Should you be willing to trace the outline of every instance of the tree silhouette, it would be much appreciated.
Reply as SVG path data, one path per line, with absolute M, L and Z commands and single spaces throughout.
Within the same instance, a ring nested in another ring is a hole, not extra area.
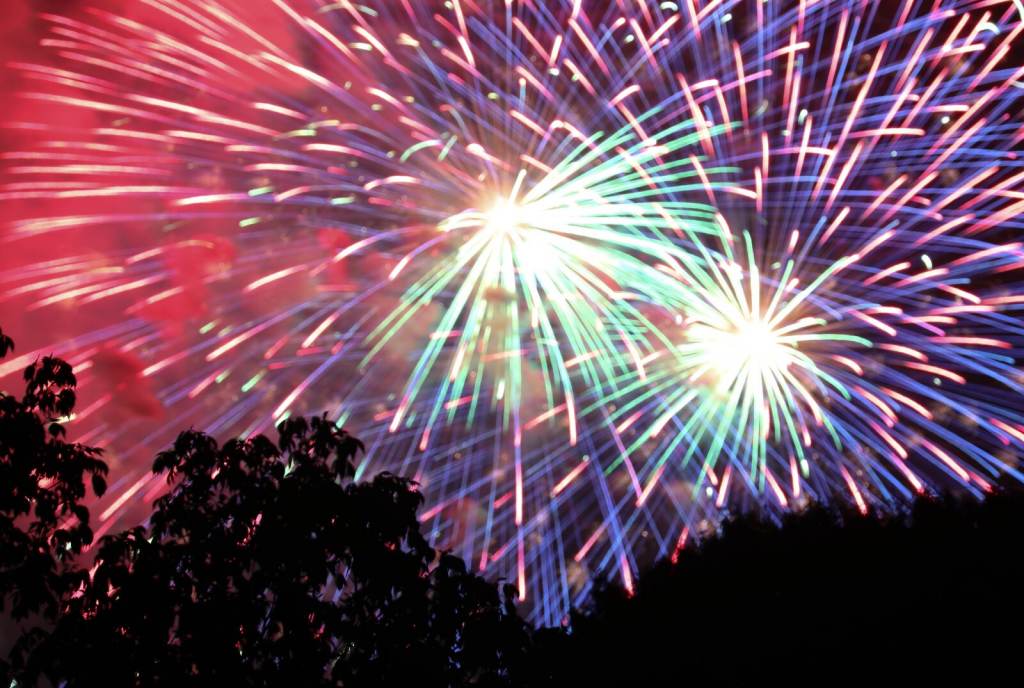
M 353 459 L 363 445 L 325 418 L 296 419 L 281 423 L 277 445 L 262 436 L 219 444 L 208 435 L 193 431 L 181 433 L 172 449 L 158 455 L 153 467 L 174 484 L 171 492 L 157 501 L 148 528 L 138 527 L 100 541 L 93 573 L 80 591 L 66 600 L 67 607 L 50 635 L 40 636 L 20 667 L 27 682 L 41 675 L 68 686 L 116 685 L 361 686 L 400 685 L 509 685 L 528 639 L 525 625 L 517 618 L 508 589 L 500 596 L 495 586 L 469 573 L 461 561 L 431 548 L 421 534 L 416 512 L 423 499 L 409 480 L 385 473 L 366 483 L 352 483 Z
M 748 515 L 725 521 L 714 536 L 643 573 L 632 592 L 601 582 L 584 610 L 571 611 L 563 628 L 531 629 L 517 616 L 512 586 L 499 587 L 470 572 L 462 560 L 431 548 L 420 531 L 417 510 L 424 501 L 413 482 L 384 472 L 367 482 L 354 482 L 354 460 L 363 446 L 325 417 L 288 419 L 279 426 L 277 443 L 263 436 L 219 442 L 202 432 L 186 431 L 153 464 L 170 485 L 146 524 L 100 540 L 87 569 L 78 568 L 74 559 L 90 541 L 87 482 L 102 495 L 106 470 L 98 450 L 65 441 L 60 419 L 73 412 L 75 378 L 66 362 L 47 357 L 26 369 L 23 399 L 0 394 L 0 590 L 4 613 L 29 627 L 0 671 L 1 685 L 122 686 L 449 686 L 677 685 L 686 681 L 745 685 L 771 676 L 834 679 L 838 672 L 874 673 L 969 665 L 975 672 L 1015 660 L 1021 646 L 1015 623 L 1024 615 L 1024 556 L 1019 545 L 1024 493 L 1009 482 L 985 501 L 922 497 L 909 513 L 862 515 L 818 505 L 774 523 Z M 14 345 L 0 332 L 0 355 Z
M 747 515 L 726 522 L 717 536 L 681 553 L 676 564 L 664 560 L 640 577 L 633 596 L 618 585 L 600 585 L 585 612 L 572 614 L 570 634 L 536 634 L 534 656 L 551 685 L 677 685 L 684 682 L 742 685 L 775 681 L 832 683 L 855 676 L 896 678 L 895 670 L 918 681 L 935 671 L 970 670 L 974 682 L 985 684 L 1014 666 L 1022 644 L 1017 626 L 1024 613 L 1024 555 L 1019 545 L 1024 513 L 1024 492 L 1009 484 L 985 500 L 921 497 L 909 513 L 863 517 L 859 513 L 816 506 L 774 524 Z
M 104 494 L 107 468 L 98 449 L 64 441 L 65 429 L 59 421 L 74 410 L 76 380 L 69 365 L 59 359 L 47 357 L 30 365 L 24 372 L 25 392 L 22 399 L 0 392 L 0 612 L 23 628 L 53 620 L 59 612 L 61 600 L 82 584 L 83 574 L 74 566 L 74 559 L 93 539 L 88 510 L 82 503 L 87 493 L 87 479 L 96 495 Z M 0 330 L 0 359 L 14 349 L 13 341 Z M 11 670 L 0 659 L 0 679 Z

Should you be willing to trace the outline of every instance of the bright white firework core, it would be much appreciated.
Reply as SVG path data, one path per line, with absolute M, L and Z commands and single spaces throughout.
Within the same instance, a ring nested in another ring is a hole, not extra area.
M 696 324 L 690 328 L 689 339 L 703 348 L 705 368 L 723 385 L 730 386 L 739 376 L 761 378 L 783 371 L 790 363 L 792 350 L 773 329 L 769 323 L 757 318 L 732 324 L 727 330 L 704 324 Z
M 501 200 L 496 203 L 484 215 L 485 220 L 484 226 L 487 231 L 497 234 L 507 235 L 530 225 L 530 213 L 528 208 L 509 200 Z
M 778 336 L 767 323 L 758 320 L 744 323 L 728 338 L 731 342 L 730 349 L 741 359 L 758 368 L 773 368 L 779 365 L 785 365 L 786 357 L 785 347 L 780 343 Z

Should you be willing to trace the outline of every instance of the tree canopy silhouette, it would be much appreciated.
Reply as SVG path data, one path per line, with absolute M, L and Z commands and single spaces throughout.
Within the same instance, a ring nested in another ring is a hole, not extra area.
M 28 366 L 24 372 L 25 392 L 21 399 L 0 391 L 0 611 L 21 627 L 54 620 L 59 612 L 62 599 L 82 585 L 83 575 L 75 564 L 75 558 L 93 539 L 88 510 L 82 503 L 89 485 L 98 496 L 105 492 L 107 467 L 99 449 L 65 441 L 65 429 L 59 421 L 74 409 L 76 380 L 70 365 L 59 359 L 47 357 Z M 13 341 L 0 330 L 0 359 L 14 349 Z M 8 670 L 0 659 L 0 676 Z
M 158 455 L 152 467 L 173 485 L 169 493 L 157 501 L 148 524 L 100 540 L 91 573 L 74 568 L 67 557 L 91 542 L 83 479 L 89 473 L 96 494 L 103 493 L 105 468 L 96 450 L 61 441 L 65 431 L 57 420 L 73 411 L 75 378 L 66 362 L 47 358 L 28 369 L 25 399 L 0 398 L 2 585 L 18 616 L 44 610 L 53 627 L 35 629 L 23 637 L 7 670 L 29 685 L 44 677 L 56 685 L 293 685 L 314 686 L 449 685 L 509 685 L 526 649 L 527 629 L 514 610 L 511 586 L 502 590 L 467 571 L 462 561 L 427 545 L 415 514 L 423 499 L 410 480 L 386 473 L 362 483 L 351 482 L 360 442 L 325 418 L 289 419 L 280 425 L 277 443 L 263 436 L 220 444 L 199 431 L 184 431 L 170 449 Z
M 324 418 L 296 419 L 281 423 L 277 445 L 264 436 L 218 444 L 212 437 L 192 430 L 181 434 L 171 449 L 158 455 L 153 468 L 175 484 L 171 492 L 157 501 L 148 527 L 138 527 L 100 541 L 94 571 L 79 594 L 71 596 L 53 631 L 39 640 L 23 666 L 29 679 L 41 674 L 68 686 L 113 685 L 268 685 L 339 686 L 508 684 L 529 636 L 513 608 L 510 589 L 502 596 L 494 586 L 469 573 L 460 560 L 430 548 L 420 531 L 416 511 L 423 499 L 409 480 L 384 473 L 365 483 L 351 483 L 352 460 L 362 444 Z
M 725 521 L 714 534 L 642 574 L 633 591 L 601 583 L 587 608 L 570 612 L 564 628 L 532 629 L 516 615 L 513 586 L 500 587 L 470 572 L 463 561 L 429 546 L 416 515 L 423 499 L 414 482 L 385 472 L 364 483 L 352 480 L 361 443 L 325 417 L 290 419 L 279 425 L 277 442 L 263 436 L 219 442 L 202 432 L 186 431 L 152 465 L 170 484 L 146 524 L 99 540 L 87 557 L 77 557 L 92 540 L 86 501 L 88 484 L 101 496 L 106 470 L 98 449 L 67 442 L 60 419 L 73 413 L 75 378 L 66 362 L 46 357 L 26 369 L 23 398 L 0 394 L 0 601 L 6 616 L 22 622 L 25 631 L 0 673 L 1 685 L 126 686 L 449 686 L 675 685 L 686 680 L 734 684 L 763 679 L 765 675 L 834 677 L 837 671 L 880 672 L 898 664 L 918 671 L 941 656 L 942 666 L 1009 662 L 1020 648 L 1013 626 L 1023 613 L 1024 557 L 1018 544 L 1024 494 L 1009 484 L 984 502 L 923 496 L 909 514 L 862 515 L 815 505 L 777 525 L 748 515 Z M 0 356 L 14 346 L 0 331 Z
M 680 552 L 676 563 L 666 559 L 641 576 L 632 595 L 619 585 L 601 586 L 584 612 L 572 614 L 572 634 L 556 634 L 534 640 L 542 649 L 533 656 L 547 667 L 551 685 L 677 685 L 685 681 L 730 685 L 764 683 L 768 677 L 784 682 L 829 684 L 853 676 L 896 677 L 895 669 L 919 682 L 931 672 L 968 668 L 976 682 L 993 670 L 1010 668 L 1020 650 L 1019 620 L 1024 616 L 1024 556 L 1019 545 L 1024 513 L 1024 492 L 1010 484 L 984 500 L 920 497 L 909 514 L 862 514 L 815 505 L 776 524 L 749 515 L 726 521 L 718 534 Z

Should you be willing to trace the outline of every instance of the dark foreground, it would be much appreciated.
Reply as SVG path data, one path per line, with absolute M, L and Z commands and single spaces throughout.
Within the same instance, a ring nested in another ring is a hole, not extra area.
M 1011 486 L 982 503 L 925 497 L 901 517 L 867 516 L 813 507 L 778 526 L 744 518 L 726 524 L 718 535 L 643 574 L 632 597 L 616 586 L 602 586 L 589 608 L 573 613 L 564 629 L 532 629 L 516 613 L 512 590 L 477 577 L 459 559 L 433 550 L 421 535 L 416 512 L 423 499 L 411 482 L 386 474 L 359 484 L 351 479 L 359 442 L 324 419 L 292 419 L 280 426 L 277 442 L 263 437 L 221 445 L 206 435 L 188 431 L 153 463 L 171 487 L 156 503 L 149 524 L 93 542 L 85 499 L 105 490 L 106 467 L 98 450 L 66 442 L 58 419 L 73 410 L 75 379 L 67 363 L 47 358 L 28 369 L 23 398 L 0 394 L 0 596 L 5 652 L 18 637 L 0 672 L 0 685 L 132 686 L 520 686 L 844 683 L 856 676 L 876 682 L 970 669 L 976 681 L 1013 671 L 1021 651 L 1024 495 Z M 0 355 L 11 346 L 0 332 Z

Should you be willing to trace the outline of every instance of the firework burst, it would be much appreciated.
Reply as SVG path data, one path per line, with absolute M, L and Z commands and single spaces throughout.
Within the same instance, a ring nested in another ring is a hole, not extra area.
M 529 541 L 561 463 L 536 460 L 551 447 L 578 443 L 577 394 L 602 389 L 664 342 L 647 314 L 686 300 L 674 277 L 660 268 L 685 256 L 681 238 L 721 231 L 703 194 L 722 170 L 694 165 L 700 142 L 726 131 L 728 123 L 699 128 L 669 101 L 639 110 L 626 103 L 642 61 L 605 50 L 623 9 L 612 6 L 587 14 L 579 2 L 548 9 L 527 3 L 213 3 L 152 0 L 117 11 L 110 2 L 79 17 L 44 16 L 52 33 L 43 43 L 60 54 L 48 64 L 17 64 L 27 79 L 24 97 L 50 120 L 8 123 L 32 144 L 7 154 L 6 200 L 23 206 L 6 237 L 18 254 L 4 275 L 8 302 L 42 318 L 75 312 L 75 321 L 49 328 L 63 336 L 38 343 L 74 361 L 88 390 L 92 373 L 113 389 L 90 400 L 73 421 L 83 440 L 101 438 L 125 461 L 126 477 L 100 515 L 105 528 L 161 490 L 144 469 L 148 454 L 188 423 L 213 432 L 259 433 L 291 413 L 329 411 L 356 428 L 373 446 L 364 470 L 399 469 L 422 480 L 434 504 L 424 518 L 448 528 L 459 508 L 467 514 L 463 535 L 436 534 L 486 566 L 511 564 L 525 598 L 528 566 L 549 559 L 548 544 Z M 5 366 L 10 373 L 38 352 L 32 351 Z M 538 586 L 552 610 L 563 603 Z M 59 256 L 30 260 L 60 244 Z M 720 193 L 744 193 L 722 184 Z
M 700 122 L 736 121 L 737 127 L 707 141 L 703 163 L 736 170 L 724 178 L 752 195 L 707 193 L 723 232 L 693 242 L 702 264 L 676 264 L 672 270 L 696 297 L 681 312 L 672 345 L 651 356 L 643 373 L 624 376 L 616 392 L 589 407 L 617 439 L 603 470 L 629 475 L 616 506 L 628 546 L 602 536 L 605 566 L 620 565 L 629 580 L 630 555 L 660 514 L 678 512 L 677 531 L 658 527 L 662 553 L 698 525 L 719 521 L 718 509 L 785 510 L 811 499 L 846 501 L 862 511 L 894 508 L 922 492 L 953 489 L 981 496 L 1004 475 L 1020 478 L 1023 382 L 1015 364 L 1024 343 L 1020 317 L 1021 223 L 1021 125 L 1020 8 L 1011 3 L 906 3 L 821 2 L 713 3 L 697 11 L 693 34 L 660 52 L 663 81 L 648 83 L 638 98 L 683 90 L 688 115 Z
M 164 489 L 146 470 L 152 452 L 189 424 L 215 433 L 260 433 L 288 414 L 329 411 L 367 441 L 370 451 L 359 471 L 391 469 L 421 479 L 430 502 L 423 518 L 438 543 L 515 582 L 538 620 L 554 622 L 587 592 L 592 575 L 618 570 L 629 587 L 639 562 L 673 552 L 732 509 L 787 509 L 811 497 L 886 508 L 924 490 L 950 486 L 980 495 L 1014 467 L 1024 436 L 1019 373 L 1022 248 L 1016 240 L 1022 207 L 1020 9 L 1011 2 L 704 1 L 700 2 L 475 0 L 370 2 L 145 0 L 120 11 L 100 0 L 79 17 L 46 16 L 53 60 L 21 65 L 32 115 L 7 124 L 25 143 L 8 154 L 3 195 L 16 217 L 5 235 L 5 309 L 48 333 L 3 373 L 51 350 L 72 360 L 95 393 L 71 425 L 83 441 L 104 438 L 126 469 L 99 514 L 105 530 Z

